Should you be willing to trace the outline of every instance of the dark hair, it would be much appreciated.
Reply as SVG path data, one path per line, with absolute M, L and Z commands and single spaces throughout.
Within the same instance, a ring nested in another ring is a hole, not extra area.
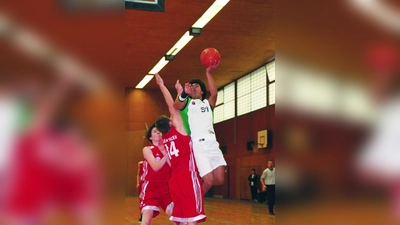
M 167 116 L 163 115 L 161 116 L 159 116 L 155 123 L 156 128 L 163 134 L 167 133 L 171 128 L 170 123 L 169 125 L 170 120 Z
M 148 140 L 152 143 L 153 143 L 151 139 L 150 139 L 152 135 L 152 131 L 155 127 L 155 124 L 152 124 L 147 131 L 147 135 L 146 136 Z
M 254 168 L 250 169 L 255 172 L 255 169 Z
M 205 99 L 207 94 L 207 90 L 205 84 L 199 79 L 195 79 L 193 80 L 192 80 L 188 83 L 192 84 L 196 84 L 195 83 L 200 85 L 201 89 L 203 93 L 202 96 L 202 100 L 204 100 Z

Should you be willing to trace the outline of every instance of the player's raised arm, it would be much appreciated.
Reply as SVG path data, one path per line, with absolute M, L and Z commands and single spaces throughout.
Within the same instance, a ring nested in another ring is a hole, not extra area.
M 174 101 L 169 91 L 165 86 L 163 81 L 159 74 L 155 74 L 157 84 L 158 84 L 163 95 L 166 103 L 167 103 L 168 108 L 171 115 L 171 119 L 172 123 L 177 130 L 182 134 L 187 134 L 183 127 L 183 124 L 181 116 L 179 112 L 180 111 L 175 108 L 174 107 Z
M 210 96 L 208 100 L 212 109 L 214 109 L 216 104 L 217 99 L 218 91 L 212 76 L 211 73 L 211 71 L 217 67 L 218 67 L 219 63 L 220 62 L 217 62 L 207 67 L 206 71 L 206 75 L 208 83 L 208 87 L 210 92 Z

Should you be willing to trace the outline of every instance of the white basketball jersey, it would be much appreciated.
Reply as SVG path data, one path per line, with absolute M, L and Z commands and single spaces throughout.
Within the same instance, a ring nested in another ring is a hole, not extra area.
M 213 126 L 213 113 L 210 105 L 207 99 L 202 100 L 198 99 L 191 99 L 188 106 L 188 120 L 190 127 L 192 140 L 194 138 L 200 138 L 214 136 L 215 139 L 215 134 Z

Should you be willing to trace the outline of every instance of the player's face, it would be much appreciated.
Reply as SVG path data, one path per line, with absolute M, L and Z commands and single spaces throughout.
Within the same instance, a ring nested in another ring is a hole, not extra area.
M 273 167 L 273 163 L 274 162 L 270 161 L 268 163 L 268 168 L 272 169 Z
M 193 83 L 192 86 L 192 93 L 191 97 L 194 99 L 196 99 L 201 98 L 203 93 L 199 84 L 195 83 Z
M 161 140 L 162 134 L 158 131 L 156 127 L 154 127 L 151 134 L 151 138 L 153 142 L 156 141 L 157 141 Z

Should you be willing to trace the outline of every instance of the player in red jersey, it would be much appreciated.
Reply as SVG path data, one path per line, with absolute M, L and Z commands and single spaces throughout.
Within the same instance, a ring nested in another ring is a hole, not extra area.
M 174 203 L 174 208 L 170 220 L 174 221 L 177 224 L 186 224 L 193 225 L 205 221 L 206 217 L 204 211 L 204 201 L 202 183 L 198 174 L 197 166 L 194 157 L 190 136 L 188 136 L 183 126 L 182 119 L 178 110 L 173 107 L 174 101 L 169 91 L 165 86 L 161 77 L 156 73 L 156 80 L 162 92 L 169 109 L 171 115 L 171 119 L 165 116 L 161 116 L 157 119 L 156 124 L 157 129 L 163 134 L 163 142 L 169 157 L 171 165 L 171 177 L 169 181 L 169 186 L 171 197 Z
M 143 172 L 143 161 L 139 161 L 138 164 L 137 180 L 137 184 L 136 187 L 138 191 L 138 195 L 140 196 L 140 194 L 143 182 L 142 178 Z M 138 221 L 141 222 L 142 222 L 142 214 L 141 214 Z M 139 201 L 140 203 L 140 198 Z
M 159 215 L 159 208 L 162 208 L 170 217 L 174 205 L 169 192 L 168 183 L 171 173 L 171 169 L 168 163 L 168 156 L 162 143 L 161 133 L 157 129 L 154 124 L 149 129 L 147 133 L 147 138 L 153 144 L 150 146 L 143 147 L 143 174 L 141 177 L 143 182 L 140 193 L 140 208 L 142 215 L 142 224 L 149 224 L 153 218 Z
M 138 164 L 137 180 L 137 184 L 136 187 L 138 190 L 138 194 L 140 195 L 141 188 L 143 181 L 141 177 L 143 174 L 143 161 L 139 161 Z
M 68 71 L 64 71 L 56 81 L 49 89 L 45 88 L 36 80 L 28 80 L 26 90 L 29 95 L 28 102 L 29 119 L 24 124 L 23 129 L 18 131 L 11 149 L 10 163 L 7 168 L 6 175 L 8 179 L 0 182 L 4 194 L 0 200 L 0 224 L 14 225 L 19 224 L 49 224 L 61 214 L 71 218 L 74 224 L 85 225 L 100 224 L 100 211 L 103 193 L 102 186 L 102 178 L 99 158 L 97 158 L 95 143 L 85 135 L 82 128 L 78 123 L 63 119 L 57 116 L 60 109 L 60 105 L 71 92 L 72 88 L 77 84 Z
M 16 166 L 17 167 L 13 173 L 13 181 L 6 201 L 7 213 L 6 224 L 46 224 L 56 210 L 65 210 L 69 213 L 72 213 L 76 224 L 95 224 L 99 222 L 97 212 L 101 199 L 101 185 L 99 163 L 94 154 L 92 147 L 83 141 L 81 137 L 71 131 L 61 131 L 49 128 L 49 129 L 38 130 L 34 133 L 28 133 L 20 138 L 15 150 Z

